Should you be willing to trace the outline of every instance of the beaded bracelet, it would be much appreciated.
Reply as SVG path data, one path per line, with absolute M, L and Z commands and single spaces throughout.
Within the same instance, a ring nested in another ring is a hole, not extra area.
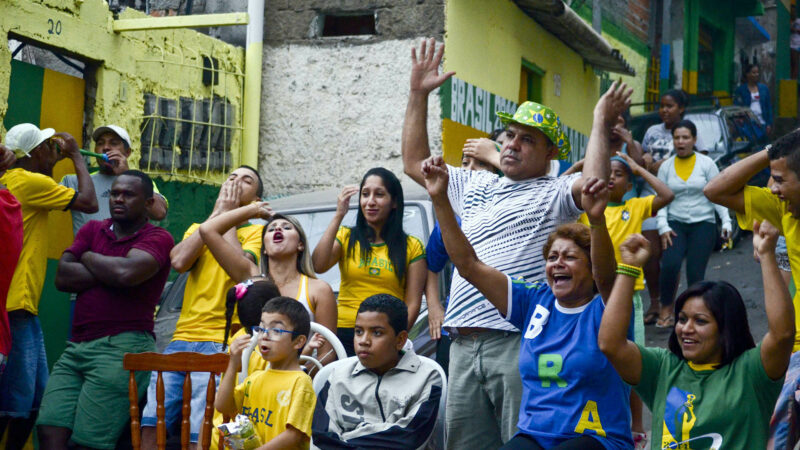
M 642 275 L 642 269 L 638 267 L 621 263 L 619 263 L 617 267 L 616 273 L 618 274 L 627 275 L 632 277 L 637 278 Z

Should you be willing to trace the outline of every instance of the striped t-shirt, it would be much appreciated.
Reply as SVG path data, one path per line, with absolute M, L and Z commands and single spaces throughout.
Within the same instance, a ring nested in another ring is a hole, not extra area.
M 533 281 L 544 278 L 545 261 L 542 255 L 542 248 L 549 235 L 558 225 L 576 221 L 582 211 L 575 205 L 571 191 L 572 185 L 581 174 L 575 174 L 557 178 L 547 176 L 521 181 L 516 181 L 500 177 L 487 171 L 470 171 L 448 166 L 449 178 L 448 195 L 455 212 L 462 220 L 462 229 L 482 262 L 512 277 Z M 444 327 L 480 327 L 510 331 L 520 331 L 502 318 L 494 306 L 471 284 L 459 275 L 457 269 L 454 274 L 444 323 Z

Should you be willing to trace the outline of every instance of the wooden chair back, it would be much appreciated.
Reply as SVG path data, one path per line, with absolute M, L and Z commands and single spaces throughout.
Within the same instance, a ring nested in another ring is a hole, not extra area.
M 183 388 L 181 434 L 181 447 L 187 450 L 190 444 L 190 421 L 192 390 L 190 372 L 210 372 L 202 430 L 199 441 L 202 449 L 206 450 L 210 447 L 214 402 L 216 391 L 215 374 L 225 372 L 229 361 L 229 355 L 222 353 L 208 355 L 191 352 L 181 352 L 170 354 L 148 352 L 136 354 L 130 353 L 124 355 L 123 364 L 124 369 L 130 371 L 129 384 L 132 447 L 136 450 L 141 449 L 141 427 L 138 402 L 138 388 L 134 375 L 136 371 L 157 371 L 156 397 L 157 401 L 156 413 L 157 417 L 156 432 L 158 449 L 166 449 L 165 390 L 162 372 L 167 371 L 185 372 Z

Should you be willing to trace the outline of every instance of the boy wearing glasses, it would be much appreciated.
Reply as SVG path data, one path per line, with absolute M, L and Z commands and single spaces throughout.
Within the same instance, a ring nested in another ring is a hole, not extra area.
M 403 300 L 387 294 L 376 294 L 364 300 L 358 309 L 354 330 L 354 348 L 358 358 L 349 358 L 335 367 L 319 394 L 313 422 L 313 441 L 315 448 L 326 449 L 357 448 L 406 449 L 418 448 L 425 444 L 435 425 L 442 390 L 441 379 L 437 371 L 423 364 L 413 351 L 402 351 L 407 339 L 407 308 Z
M 229 365 L 221 381 L 215 401 L 215 408 L 225 415 L 233 417 L 237 414 L 248 415 L 265 448 L 308 448 L 311 431 L 311 424 L 316 399 L 310 377 L 301 370 L 299 358 L 310 331 L 310 320 L 307 312 L 297 300 L 287 297 L 276 297 L 266 303 L 262 311 L 261 326 L 253 327 L 253 331 L 259 333 L 259 350 L 263 358 L 269 362 L 269 367 L 262 371 L 258 371 L 247 377 L 243 383 L 235 385 L 237 374 L 241 368 L 241 355 L 247 344 L 247 340 L 237 339 L 231 344 Z

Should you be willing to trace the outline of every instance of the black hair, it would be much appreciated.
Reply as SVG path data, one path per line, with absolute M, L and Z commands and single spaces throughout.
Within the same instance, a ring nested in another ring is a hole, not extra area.
M 693 137 L 696 138 L 697 136 L 697 129 L 695 124 L 690 120 L 686 119 L 682 119 L 673 126 L 671 131 L 673 135 L 678 128 L 684 128 L 688 129 Z
M 262 308 L 262 313 L 275 313 L 285 315 L 289 320 L 289 324 L 293 329 L 295 337 L 300 335 L 308 337 L 310 332 L 310 317 L 307 311 L 299 301 L 290 297 L 281 296 L 270 299 Z M 298 358 L 302 351 L 302 348 L 298 350 Z
M 674 313 L 677 318 L 687 300 L 700 296 L 716 320 L 719 334 L 719 340 L 722 351 L 720 367 L 730 363 L 747 350 L 755 347 L 755 343 L 749 328 L 745 304 L 737 289 L 729 283 L 724 281 L 701 281 L 691 286 L 676 299 L 674 307 Z M 668 342 L 669 350 L 681 360 L 685 360 L 673 326 Z
M 775 160 L 785 157 L 788 168 L 794 172 L 800 178 L 800 129 L 797 129 L 781 137 L 771 144 L 768 150 L 768 159 Z
M 677 103 L 679 107 L 684 108 L 688 107 L 688 96 L 683 90 L 675 89 L 671 89 L 664 92 L 661 96 L 661 98 L 668 96 L 672 98 Z
M 227 347 L 232 321 L 233 311 L 236 309 L 241 324 L 248 334 L 251 334 L 251 328 L 260 324 L 261 311 L 265 303 L 271 299 L 281 295 L 276 285 L 271 281 L 264 279 L 260 280 L 248 280 L 232 287 L 228 291 L 226 295 L 225 312 L 225 320 L 226 320 L 223 343 L 223 351 Z M 237 286 L 241 285 L 243 286 L 250 283 L 242 297 L 237 301 L 236 294 Z
M 380 236 L 387 245 L 389 258 L 393 266 L 397 278 L 402 281 L 406 271 L 407 234 L 403 231 L 404 199 L 402 186 L 396 176 L 390 171 L 380 166 L 367 171 L 362 180 L 359 189 L 359 196 L 367 178 L 374 175 L 380 177 L 395 206 L 391 211 L 380 232 Z M 367 223 L 361 207 L 359 206 L 355 226 L 351 228 L 351 233 L 346 254 L 347 258 L 352 258 L 356 242 L 360 247 L 360 258 L 366 261 L 370 260 L 372 253 L 371 243 L 375 238 L 375 232 Z
M 742 82 L 746 83 L 747 81 L 747 76 L 748 74 L 752 69 L 754 67 L 760 68 L 759 64 L 755 62 L 749 62 L 744 64 L 743 68 L 742 77 Z
M 408 310 L 406 305 L 401 299 L 386 293 L 373 295 L 365 299 L 360 305 L 357 314 L 365 312 L 375 312 L 382 313 L 386 315 L 389 323 L 396 335 L 408 329 Z
M 263 194 L 263 183 L 259 173 L 256 169 L 248 165 L 241 165 L 237 168 L 245 168 L 253 172 L 256 176 L 258 182 L 258 186 L 256 194 L 258 198 L 261 198 Z
M 125 175 L 135 177 L 140 179 L 144 194 L 146 199 L 152 198 L 154 193 L 154 183 L 152 179 L 145 173 L 141 171 L 133 169 L 130 169 L 120 174 L 120 176 Z
M 489 140 L 496 141 L 499 136 L 503 134 L 506 130 L 505 128 L 498 128 L 494 130 L 493 130 L 489 136 Z

